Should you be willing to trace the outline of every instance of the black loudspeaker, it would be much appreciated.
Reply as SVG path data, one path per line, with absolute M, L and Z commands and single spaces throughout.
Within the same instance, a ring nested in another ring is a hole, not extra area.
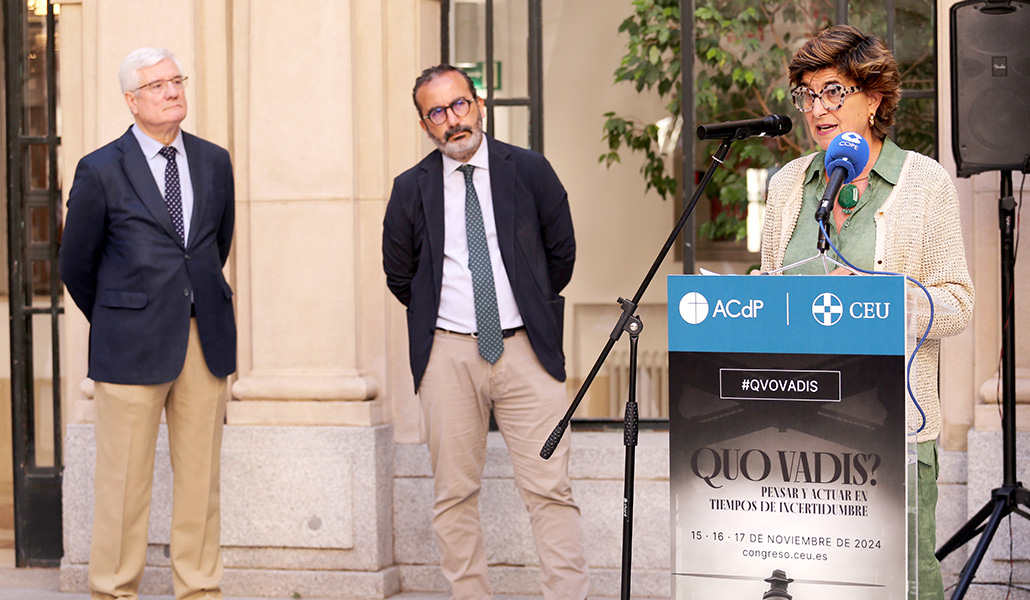
M 1030 162 L 1030 0 L 966 0 L 953 5 L 950 11 L 952 121 L 952 143 L 959 176 L 966 177 L 984 171 L 1023 171 Z

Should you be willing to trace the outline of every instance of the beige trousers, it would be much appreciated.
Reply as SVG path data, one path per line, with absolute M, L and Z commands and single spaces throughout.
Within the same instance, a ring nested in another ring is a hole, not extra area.
M 175 595 L 178 600 L 221 600 L 220 582 L 223 568 L 220 550 L 219 482 L 220 454 L 227 393 L 227 379 L 212 376 L 203 357 L 195 320 L 191 320 L 188 348 L 183 370 L 175 381 L 156 385 L 124 385 L 95 382 L 96 442 L 95 508 L 89 570 L 89 584 L 92 600 L 136 599 L 146 560 L 148 526 L 156 443 L 163 408 L 166 415 L 172 469 L 174 473 L 170 555 Z
M 515 482 L 529 515 L 540 564 L 540 576 L 543 595 L 547 600 L 582 600 L 587 597 L 590 582 L 582 549 L 579 509 L 572 497 L 568 473 L 569 435 L 565 436 L 551 458 L 546 461 L 539 456 L 540 449 L 569 406 L 564 384 L 551 377 L 541 366 L 524 331 L 504 340 L 504 353 L 494 366 L 479 356 L 477 340 L 465 335 L 436 331 L 432 352 L 419 392 L 425 416 L 434 477 L 435 496 L 433 525 L 439 547 L 443 572 L 451 584 L 454 600 L 486 599 L 491 597 L 478 503 L 486 455 L 486 443 L 491 410 L 508 447 L 514 469 Z

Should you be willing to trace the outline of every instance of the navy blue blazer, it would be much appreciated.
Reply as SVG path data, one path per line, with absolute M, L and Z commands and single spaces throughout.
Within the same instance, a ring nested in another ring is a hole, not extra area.
M 142 151 L 131 129 L 117 140 L 85 156 L 78 163 L 69 196 L 65 226 L 59 256 L 60 274 L 73 300 L 90 322 L 88 377 L 96 381 L 138 385 L 164 383 L 175 380 L 183 368 L 190 324 L 192 294 L 202 349 L 208 366 L 213 375 L 223 378 L 236 370 L 236 332 L 231 289 L 221 272 L 229 254 L 234 224 L 234 182 L 229 154 L 224 148 L 182 132 L 195 196 L 188 245 L 184 247 Z
M 560 382 L 565 380 L 565 361 L 562 347 L 564 299 L 559 293 L 571 279 L 575 257 L 574 231 L 566 192 L 548 161 L 538 153 L 483 137 L 488 144 L 490 181 L 499 246 L 512 289 L 534 351 L 546 371 Z M 444 249 L 444 201 L 442 156 L 437 149 L 415 166 L 396 178 L 384 218 L 383 262 L 390 290 L 407 308 L 410 360 L 416 392 L 429 360 L 440 302 Z

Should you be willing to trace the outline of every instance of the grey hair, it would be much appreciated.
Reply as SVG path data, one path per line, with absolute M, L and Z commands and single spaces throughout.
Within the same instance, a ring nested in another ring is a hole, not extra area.
M 118 72 L 119 80 L 123 93 L 136 90 L 142 84 L 139 80 L 139 71 L 155 65 L 163 60 L 171 59 L 178 69 L 181 75 L 182 67 L 175 55 L 169 50 L 162 48 L 144 47 L 131 52 L 124 60 Z

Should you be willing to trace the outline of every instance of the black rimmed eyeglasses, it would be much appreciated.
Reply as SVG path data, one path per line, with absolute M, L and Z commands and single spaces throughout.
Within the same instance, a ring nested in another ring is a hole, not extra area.
M 436 125 L 441 125 L 445 123 L 447 119 L 446 113 L 449 108 L 455 116 L 460 118 L 469 114 L 473 101 L 465 98 L 459 98 L 447 106 L 441 106 L 430 109 L 426 115 L 421 118 L 427 120 Z

